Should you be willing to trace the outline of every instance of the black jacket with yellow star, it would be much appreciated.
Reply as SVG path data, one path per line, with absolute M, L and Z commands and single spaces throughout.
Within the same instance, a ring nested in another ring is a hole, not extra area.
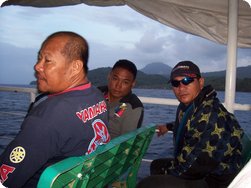
M 179 124 L 180 126 L 182 117 L 188 108 L 181 104 L 179 106 L 177 110 L 176 122 L 173 128 L 174 134 L 176 156 L 169 173 L 174 175 L 183 177 L 189 179 L 196 179 L 205 178 L 210 183 L 228 184 L 239 170 L 241 163 L 241 155 L 242 147 L 240 142 L 243 131 L 233 114 L 229 113 L 220 102 L 216 95 L 216 91 L 210 86 L 208 86 L 203 88 L 203 89 L 191 105 L 191 109 L 188 113 L 184 123 L 184 129 L 179 132 L 179 136 L 177 135 Z M 180 138 L 177 140 L 177 136 Z

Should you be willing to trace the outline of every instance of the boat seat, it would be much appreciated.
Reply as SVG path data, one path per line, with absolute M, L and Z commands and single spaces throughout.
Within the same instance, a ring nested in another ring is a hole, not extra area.
M 250 160 L 251 156 L 251 141 L 250 136 L 246 133 L 244 133 L 244 134 L 241 141 L 242 143 L 242 167 L 245 166 L 246 163 Z
M 134 188 L 136 185 L 138 170 L 140 166 L 142 158 L 147 150 L 155 130 L 155 124 L 151 124 L 140 128 L 134 131 L 115 138 L 105 145 L 99 146 L 96 151 L 88 155 L 77 157 L 70 157 L 54 164 L 45 169 L 40 177 L 37 188 L 46 188 L 53 187 L 51 188 L 74 187 L 91 187 L 100 188 L 107 187 L 115 182 L 123 182 L 125 187 L 130 188 Z

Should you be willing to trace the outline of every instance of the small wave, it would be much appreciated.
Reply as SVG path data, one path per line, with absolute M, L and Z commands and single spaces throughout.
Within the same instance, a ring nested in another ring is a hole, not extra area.
M 12 115 L 23 116 L 23 118 L 26 114 L 27 113 L 17 112 L 2 112 L 1 110 L 0 114 L 3 115 L 1 114 L 6 115 Z

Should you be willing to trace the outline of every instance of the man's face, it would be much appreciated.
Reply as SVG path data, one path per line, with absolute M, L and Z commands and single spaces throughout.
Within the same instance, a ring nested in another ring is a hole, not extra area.
M 132 87 L 134 87 L 135 83 L 135 81 L 132 73 L 127 70 L 123 68 L 118 67 L 111 71 L 108 78 L 108 84 L 109 96 L 111 101 L 118 100 L 125 96 L 131 91 Z
M 175 95 L 180 102 L 186 105 L 189 105 L 198 95 L 202 89 L 204 85 L 204 79 L 202 78 L 194 78 L 194 81 L 193 81 L 187 85 L 184 85 L 181 81 L 180 83 L 178 87 L 174 87 L 174 85 L 172 88 Z M 179 76 L 172 79 L 175 80 L 180 81 L 184 79 L 186 77 L 184 76 Z
M 66 61 L 68 60 L 59 52 L 63 49 L 63 48 L 67 40 L 66 38 L 61 36 L 62 37 L 56 37 L 51 39 L 45 43 L 44 44 L 41 48 L 38 55 L 38 59 L 37 62 L 34 67 L 37 80 L 37 86 L 39 91 L 42 92 L 57 93 L 69 88 L 70 87 L 71 63 Z

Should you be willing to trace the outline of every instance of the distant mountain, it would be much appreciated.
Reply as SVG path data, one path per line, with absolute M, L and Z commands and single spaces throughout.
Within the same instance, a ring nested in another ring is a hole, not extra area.
M 171 89 L 171 85 L 167 83 L 171 70 L 171 67 L 162 63 L 155 63 L 157 64 L 151 63 L 153 64 L 148 65 L 144 68 L 138 71 L 136 84 L 135 88 L 141 88 L 162 89 Z M 237 70 L 236 91 L 251 92 L 251 65 L 246 67 L 238 67 Z M 205 80 L 205 85 L 211 84 L 216 90 L 221 91 L 225 89 L 225 71 L 217 71 L 219 72 L 214 72 L 202 73 L 202 76 L 207 78 Z M 92 70 L 88 71 L 88 78 L 93 85 L 97 86 L 106 85 L 107 83 L 107 77 L 112 67 L 102 67 L 104 68 L 99 68 Z M 30 84 L 37 84 L 33 80 Z M 148 71 L 151 70 L 148 74 L 142 71 Z
M 88 78 L 92 83 L 94 85 L 99 86 L 106 85 L 107 83 L 107 78 L 109 71 L 110 73 L 111 67 L 101 67 L 103 68 L 99 68 L 92 70 L 91 69 L 88 73 Z
M 170 73 L 171 73 L 172 67 L 169 66 L 163 63 L 158 62 L 156 63 L 152 63 L 145 66 L 145 67 L 139 70 L 147 74 L 153 74 L 162 75 L 166 77 L 169 77 Z M 251 78 L 251 65 L 244 67 L 237 67 L 237 77 L 238 79 Z M 225 77 L 226 73 L 225 69 L 224 71 L 207 72 L 203 72 L 202 75 L 205 77 Z
M 136 82 L 136 88 L 148 88 L 155 89 L 159 88 L 163 89 L 168 87 L 167 86 L 168 79 L 162 75 L 156 74 L 147 74 L 141 71 L 138 71 Z
M 244 67 L 237 67 L 237 77 L 238 79 L 251 78 L 251 65 Z M 225 77 L 226 73 L 225 69 L 224 71 L 209 72 L 203 73 L 201 74 L 205 77 Z
M 168 75 L 170 75 L 172 69 L 173 68 L 163 63 L 159 62 L 154 62 L 156 63 L 151 63 L 145 66 L 145 67 L 139 70 L 147 74 L 152 74 L 150 75 L 155 74 L 162 75 L 166 77 Z
M 136 88 L 153 88 L 151 89 L 158 88 L 166 88 L 167 78 L 161 75 L 153 75 L 145 74 L 144 72 L 140 71 L 138 71 L 137 76 Z M 104 68 L 99 68 L 92 70 L 91 69 L 88 73 L 88 78 L 91 82 L 93 85 L 98 86 L 106 85 L 107 83 L 107 77 L 111 69 L 110 67 L 102 67 Z

